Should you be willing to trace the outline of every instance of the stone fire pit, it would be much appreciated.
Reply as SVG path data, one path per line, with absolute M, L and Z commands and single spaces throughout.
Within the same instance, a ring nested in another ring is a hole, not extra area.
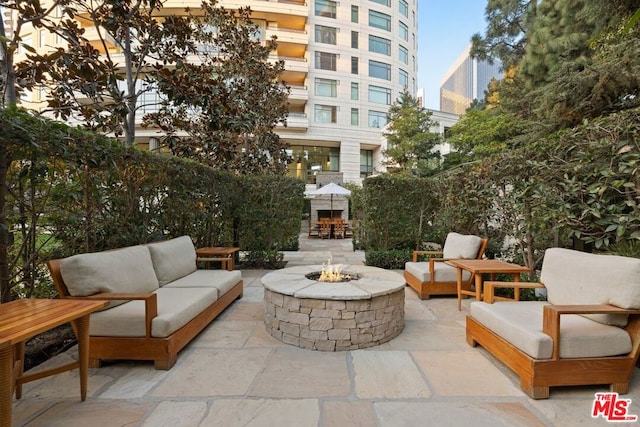
M 404 298 L 405 280 L 400 274 L 379 268 L 364 266 L 343 266 L 342 271 L 352 276 L 352 280 L 341 282 L 321 282 L 307 278 L 307 276 L 322 271 L 323 265 L 292 267 L 274 271 L 265 275 L 262 279 L 265 289 L 264 304 L 264 320 L 267 331 L 275 338 L 285 343 L 312 350 L 334 351 L 358 349 L 375 346 L 388 341 L 400 334 L 404 327 Z

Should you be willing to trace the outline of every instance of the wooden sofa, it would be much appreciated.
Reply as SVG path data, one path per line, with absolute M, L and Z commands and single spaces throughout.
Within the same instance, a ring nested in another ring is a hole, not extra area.
M 472 235 L 465 235 L 452 232 L 447 235 L 442 251 L 414 251 L 412 261 L 405 263 L 404 277 L 408 285 L 416 291 L 420 299 L 429 299 L 431 295 L 457 295 L 457 268 L 447 264 L 446 261 L 452 259 L 482 259 L 489 240 Z M 473 278 L 469 272 L 464 271 L 462 288 L 468 290 L 472 284 Z M 419 261 L 419 255 L 440 255 L 441 257 L 431 258 L 427 261 Z
M 153 360 L 156 369 L 170 369 L 176 362 L 178 352 L 183 348 L 216 317 L 235 300 L 243 296 L 243 283 L 240 271 L 212 270 L 197 270 L 195 249 L 189 235 L 169 240 L 108 251 L 75 255 L 67 258 L 47 261 L 48 267 L 61 298 L 69 298 L 111 301 L 107 309 L 92 314 L 90 321 L 89 365 L 98 368 L 101 360 L 114 359 L 137 360 Z
M 557 248 L 546 250 L 541 273 L 541 283 L 485 282 L 485 301 L 471 303 L 466 325 L 466 339 L 471 346 L 481 345 L 516 373 L 520 377 L 521 389 L 533 399 L 549 398 L 549 387 L 583 385 L 609 385 L 610 392 L 626 393 L 638 357 L 640 346 L 640 259 L 609 255 L 598 255 Z M 494 290 L 499 287 L 537 287 L 546 289 L 548 301 L 494 302 Z

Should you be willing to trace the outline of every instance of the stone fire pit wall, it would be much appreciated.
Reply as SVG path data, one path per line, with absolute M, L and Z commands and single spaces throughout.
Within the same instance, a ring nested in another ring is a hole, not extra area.
M 374 267 L 358 266 L 346 266 L 343 271 L 358 274 L 360 279 L 338 283 L 321 283 L 304 277 L 308 273 L 320 271 L 323 266 L 305 266 L 278 270 L 264 276 L 262 280 L 265 287 L 264 305 L 265 315 L 264 321 L 267 331 L 275 338 L 285 343 L 312 350 L 332 351 L 349 350 L 371 347 L 388 341 L 399 335 L 404 327 L 404 297 L 405 281 L 399 274 Z

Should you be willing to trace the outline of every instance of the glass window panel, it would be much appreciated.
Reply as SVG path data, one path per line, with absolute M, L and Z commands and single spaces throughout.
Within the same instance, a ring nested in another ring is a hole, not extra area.
M 375 3 L 376 3 L 389 7 L 391 4 L 390 0 L 370 0 Z
M 369 63 L 369 76 L 372 77 L 379 78 L 387 80 L 391 80 L 391 68 L 390 64 L 388 64 L 376 61 L 370 60 Z
M 351 31 L 351 47 L 355 49 L 359 48 L 358 47 L 358 45 L 359 33 L 355 31 Z
M 409 31 L 408 26 L 402 22 L 400 22 L 399 25 L 399 35 L 403 40 L 408 41 Z
M 368 111 L 368 126 L 372 128 L 382 128 L 386 125 L 387 121 L 387 116 L 385 112 L 375 111 Z
M 351 73 L 354 74 L 358 74 L 359 72 L 358 67 L 359 69 L 359 61 L 358 57 L 351 57 Z
M 319 96 L 337 97 L 337 81 L 329 79 L 315 78 L 315 94 Z
M 319 43 L 333 44 L 334 46 L 336 43 L 336 32 L 337 34 L 336 28 L 332 27 L 325 26 L 319 25 L 315 25 L 315 41 Z
M 315 52 L 315 68 L 317 69 L 330 70 L 335 71 L 336 69 L 337 55 L 335 54 L 323 52 Z
M 399 49 L 399 60 L 403 63 L 408 65 L 409 63 L 409 56 L 408 49 L 403 46 L 400 46 Z
M 391 41 L 387 39 L 378 36 L 370 35 L 369 38 L 369 51 L 372 52 L 379 53 L 391 56 Z
M 399 10 L 401 14 L 405 17 L 408 17 L 408 4 L 406 0 L 400 0 L 399 3 Z
M 352 108 L 351 111 L 351 125 L 357 126 L 358 124 L 359 126 L 359 109 L 356 108 Z
M 399 84 L 402 85 L 403 88 L 408 88 L 409 82 L 409 78 L 408 73 L 404 70 L 400 69 L 399 72 Z
M 354 82 L 352 82 L 351 85 L 351 100 L 358 100 L 359 98 L 359 84 Z
M 391 31 L 391 16 L 373 10 L 369 10 L 369 26 L 376 28 L 382 29 L 387 31 Z
M 315 111 L 315 122 L 322 123 L 336 123 L 337 115 L 337 106 L 317 105 L 316 103 L 314 113 Z
M 391 89 L 377 86 L 369 86 L 369 102 L 377 103 L 381 104 L 390 105 L 391 103 Z
M 333 18 L 336 18 L 336 14 L 337 2 L 330 0 L 315 0 L 315 15 L 318 16 Z
M 359 21 L 359 10 L 358 6 L 351 5 L 351 22 L 356 23 L 360 22 Z

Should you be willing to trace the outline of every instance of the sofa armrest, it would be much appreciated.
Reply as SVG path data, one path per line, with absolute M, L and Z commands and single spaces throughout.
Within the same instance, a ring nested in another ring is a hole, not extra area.
M 413 251 L 413 255 L 412 259 L 414 263 L 418 261 L 418 256 L 421 255 L 441 255 L 444 253 L 441 251 L 437 251 L 419 250 L 415 250 L 417 251 Z
M 65 296 L 64 299 L 95 300 L 143 300 L 145 304 L 145 334 L 147 338 L 151 338 L 151 325 L 152 319 L 158 315 L 157 304 L 157 294 L 153 293 L 98 293 L 88 296 L 77 297 L 71 296 Z
M 550 336 L 553 341 L 553 353 L 552 358 L 555 360 L 559 359 L 560 327 L 560 321 L 561 315 L 568 314 L 640 314 L 640 310 L 633 310 L 620 308 L 612 305 L 604 304 L 598 305 L 545 305 L 543 309 L 543 333 Z
M 495 288 L 510 288 L 514 289 L 514 297 L 513 301 L 519 301 L 520 297 L 520 289 L 537 288 L 545 288 L 544 284 L 537 282 L 508 282 L 492 281 L 484 282 L 484 302 L 491 304 L 497 299 L 507 300 L 507 298 L 499 297 L 495 297 Z

